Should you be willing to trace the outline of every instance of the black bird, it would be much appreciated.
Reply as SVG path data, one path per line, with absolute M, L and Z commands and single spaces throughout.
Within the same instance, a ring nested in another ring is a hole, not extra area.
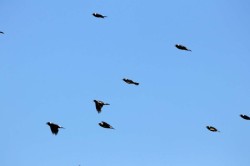
M 184 46 L 179 44 L 174 45 L 177 46 L 175 47 L 181 50 L 191 51 L 191 50 Z
M 103 121 L 99 123 L 100 126 L 104 128 L 113 129 L 114 129 L 112 126 L 107 123 Z
M 207 129 L 213 132 L 221 132 L 219 131 L 214 127 L 212 126 L 206 126 Z
M 104 103 L 103 101 L 93 100 L 95 103 L 96 109 L 99 114 L 102 110 L 101 110 L 104 105 L 111 105 L 108 103 Z
M 104 18 L 108 16 L 103 16 L 103 15 L 96 13 L 91 14 L 95 17 L 100 18 Z
M 240 114 L 241 117 L 246 120 L 250 120 L 250 117 L 246 115 Z
M 139 83 L 135 82 L 132 80 L 124 78 L 123 81 L 124 81 L 129 84 L 139 85 Z
M 4 32 L 0 31 L 1 34 L 4 34 Z
M 57 135 L 59 130 L 59 128 L 63 128 L 64 130 L 64 127 L 58 125 L 51 122 L 47 122 L 47 125 L 49 125 L 51 130 L 52 134 Z

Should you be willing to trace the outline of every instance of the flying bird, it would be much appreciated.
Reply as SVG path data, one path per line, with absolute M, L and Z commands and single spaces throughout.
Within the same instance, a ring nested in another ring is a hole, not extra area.
M 132 80 L 124 78 L 124 79 L 122 80 L 128 84 L 140 85 L 138 84 L 140 83 L 135 82 Z
M 59 128 L 63 128 L 64 130 L 64 127 L 63 127 L 51 122 L 47 122 L 47 125 L 49 125 L 51 130 L 52 134 L 57 135 L 59 130 Z
M 4 32 L 0 31 L 1 34 L 4 34 Z
M 100 18 L 104 18 L 108 16 L 103 16 L 103 15 L 96 13 L 91 14 L 95 17 Z
M 104 105 L 111 105 L 109 103 L 105 103 L 102 101 L 97 100 L 93 100 L 95 103 L 96 109 L 99 114 L 102 110 L 101 110 Z
M 212 126 L 206 126 L 207 129 L 213 132 L 221 132 L 219 131 L 214 127 Z
M 240 114 L 241 117 L 246 120 L 250 120 L 250 117 L 246 115 Z
M 191 50 L 184 46 L 179 44 L 174 45 L 177 46 L 175 47 L 181 50 L 191 51 Z
M 113 129 L 114 129 L 112 126 L 107 123 L 103 121 L 99 123 L 100 126 L 104 128 Z

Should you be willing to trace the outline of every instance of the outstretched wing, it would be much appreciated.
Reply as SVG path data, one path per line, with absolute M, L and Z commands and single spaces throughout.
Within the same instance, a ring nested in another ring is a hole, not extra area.
M 97 112 L 100 113 L 103 106 L 104 105 L 97 102 L 95 104 Z
M 59 130 L 59 128 L 58 130 L 59 126 L 54 124 L 51 124 L 50 127 L 52 133 L 56 135 L 58 134 Z

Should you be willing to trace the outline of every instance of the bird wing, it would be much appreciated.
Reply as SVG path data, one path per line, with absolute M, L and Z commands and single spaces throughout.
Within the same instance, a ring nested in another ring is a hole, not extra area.
M 102 122 L 104 127 L 109 128 L 110 126 L 108 123 L 104 122 Z
M 128 79 L 128 83 L 132 84 L 136 83 L 132 80 Z
M 57 135 L 59 131 L 58 128 L 60 128 L 56 125 L 52 124 L 51 126 L 50 124 L 51 132 L 56 135 Z
M 213 131 L 219 131 L 214 127 L 210 127 L 210 130 Z
M 179 44 L 175 46 L 177 47 L 177 48 L 182 50 L 186 50 L 188 49 L 184 46 Z
M 181 45 L 180 44 L 180 48 L 186 50 L 188 49 L 184 46 L 182 45 Z
M 129 79 L 125 79 L 127 80 L 123 80 L 127 83 L 130 84 L 135 83 L 131 80 Z
M 104 126 L 107 128 L 114 129 L 111 125 L 105 122 L 103 122 Z
M 102 109 L 103 105 L 99 103 L 94 104 L 96 105 L 96 109 L 99 114 L 101 111 L 101 107 Z
M 205 127 L 209 130 L 214 132 L 218 130 L 216 128 L 211 126 L 210 126 Z
M 99 17 L 103 17 L 103 15 L 96 13 L 96 16 Z

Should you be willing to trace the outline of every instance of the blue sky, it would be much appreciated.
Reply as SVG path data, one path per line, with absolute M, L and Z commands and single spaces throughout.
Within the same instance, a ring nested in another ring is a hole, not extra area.
M 136 166 L 140 165 L 175 166 L 222 166 L 248 166 L 250 161 L 249 155 L 250 123 L 240 118 L 239 114 L 250 114 L 249 96 L 250 88 L 249 73 L 250 69 L 249 46 L 250 41 L 249 34 L 250 25 L 249 20 L 250 2 L 245 0 L 239 1 L 227 0 L 198 1 L 192 0 L 166 1 L 162 0 L 152 1 L 133 0 L 120 1 L 110 0 L 106 1 L 88 0 L 62 1 L 0 0 L 0 28 L 5 34 L 0 36 L 0 80 L 1 84 L 0 103 L 0 124 L 1 128 L 0 147 L 0 165 L 9 166 L 56 166 L 88 166 Z M 46 122 L 53 122 L 65 127 L 57 136 L 52 135 Z M 93 99 L 102 100 L 111 104 L 105 107 L 100 115 L 96 112 Z M 101 120 L 111 124 L 116 130 L 104 129 L 97 125 Z M 141 83 L 139 86 L 128 85 L 121 80 L 125 77 Z M 185 45 L 193 52 L 180 51 L 173 46 L 178 43 Z M 205 128 L 209 124 L 219 129 L 221 133 L 211 133 Z M 92 16 L 93 11 L 109 16 L 104 19 L 98 19 Z

